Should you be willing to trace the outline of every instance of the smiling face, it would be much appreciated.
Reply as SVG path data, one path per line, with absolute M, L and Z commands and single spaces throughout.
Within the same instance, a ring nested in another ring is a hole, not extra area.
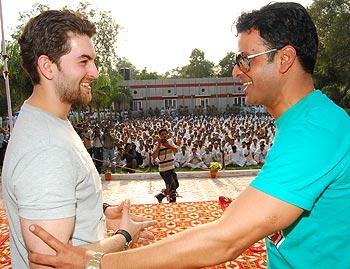
M 278 82 L 279 76 L 278 67 L 275 63 L 277 50 L 270 53 L 262 54 L 251 59 L 250 64 L 250 69 L 244 73 L 236 64 L 234 67 L 232 73 L 233 77 L 238 77 L 245 88 L 244 92 L 246 96 L 246 103 L 253 105 L 264 105 L 267 107 L 273 106 L 275 98 L 278 93 Z M 239 52 L 248 55 L 257 54 L 271 50 L 271 48 L 266 47 L 257 30 L 250 30 L 252 31 L 240 33 L 238 37 L 238 46 Z M 272 61 L 270 61 L 270 57 L 273 57 Z
M 70 42 L 71 49 L 69 53 L 61 57 L 58 65 L 57 66 L 57 78 L 55 81 L 55 87 L 56 93 L 62 103 L 75 104 L 88 104 L 92 98 L 91 86 L 89 85 L 98 78 L 98 72 L 94 62 L 96 55 L 91 39 L 85 35 L 71 35 Z

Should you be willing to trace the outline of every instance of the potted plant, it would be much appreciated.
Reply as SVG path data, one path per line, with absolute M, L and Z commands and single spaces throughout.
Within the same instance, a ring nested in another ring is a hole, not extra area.
M 222 165 L 220 163 L 216 162 L 211 162 L 209 166 L 211 178 L 216 178 L 217 176 L 218 170 L 222 169 Z
M 111 164 L 109 164 L 106 168 L 104 176 L 104 178 L 107 182 L 108 181 L 112 180 Z

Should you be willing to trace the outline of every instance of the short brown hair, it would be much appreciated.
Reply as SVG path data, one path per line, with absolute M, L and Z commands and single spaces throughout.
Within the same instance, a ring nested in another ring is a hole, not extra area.
M 18 41 L 21 49 L 22 65 L 28 74 L 32 81 L 33 85 L 40 83 L 40 78 L 37 69 L 37 60 L 42 55 L 48 56 L 51 61 L 59 65 L 60 58 L 70 52 L 71 48 L 69 34 L 86 35 L 90 38 L 96 34 L 96 26 L 80 14 L 67 10 L 48 10 L 33 18 L 27 23 Z
M 161 134 L 163 132 L 169 133 L 167 132 L 169 131 L 165 128 L 161 128 L 158 133 Z

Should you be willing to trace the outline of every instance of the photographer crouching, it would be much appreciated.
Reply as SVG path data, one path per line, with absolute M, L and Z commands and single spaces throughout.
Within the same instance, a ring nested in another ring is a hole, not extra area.
M 165 183 L 166 187 L 160 193 L 155 196 L 160 204 L 165 197 L 169 197 L 169 202 L 176 202 L 176 190 L 179 186 L 177 175 L 175 171 L 175 166 L 174 155 L 177 151 L 177 147 L 172 141 L 169 137 L 169 133 L 167 129 L 163 128 L 159 130 L 159 135 L 157 143 L 153 151 L 152 156 L 153 160 L 158 159 L 160 176 L 162 177 Z

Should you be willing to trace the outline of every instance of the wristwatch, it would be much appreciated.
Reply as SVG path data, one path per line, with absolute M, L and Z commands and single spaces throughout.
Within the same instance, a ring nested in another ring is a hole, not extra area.
M 91 258 L 89 261 L 89 262 L 86 268 L 84 269 L 100 269 L 101 260 L 105 253 L 101 252 L 96 252 Z
M 123 235 L 126 241 L 124 248 L 125 249 L 126 249 L 130 246 L 132 239 L 132 238 L 129 232 L 125 230 L 121 229 L 117 230 L 114 234 L 115 235 L 119 234 Z
M 111 207 L 111 205 L 107 203 L 103 203 L 103 213 L 105 214 L 106 209 L 109 207 Z

